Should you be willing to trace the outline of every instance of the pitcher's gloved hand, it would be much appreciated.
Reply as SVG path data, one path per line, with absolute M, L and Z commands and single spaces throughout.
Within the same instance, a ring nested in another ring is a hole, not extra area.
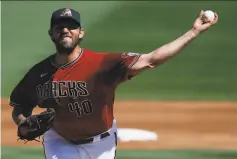
M 39 113 L 41 114 L 32 115 L 28 117 L 22 122 L 19 124 L 17 134 L 20 140 L 30 141 L 34 140 L 39 141 L 35 138 L 38 138 L 51 128 L 55 115 L 55 113 L 54 109 L 47 109 L 46 111 Z

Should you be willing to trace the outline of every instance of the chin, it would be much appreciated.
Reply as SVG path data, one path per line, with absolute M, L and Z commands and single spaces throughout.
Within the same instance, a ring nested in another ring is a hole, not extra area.
M 72 46 L 74 45 L 67 45 L 63 44 L 65 45 L 61 44 L 61 47 L 60 45 L 59 49 L 62 54 L 69 54 L 73 51 L 75 47 Z
M 59 44 L 60 42 L 60 45 L 67 47 L 72 45 L 72 41 L 70 40 L 60 40 Z
M 69 48 L 67 49 L 73 48 L 73 45 L 71 44 L 61 44 L 62 47 L 66 49 Z
M 58 44 L 57 42 L 55 43 L 56 45 L 57 50 L 61 53 L 64 54 L 69 54 L 74 50 L 77 45 L 78 44 L 73 44 L 72 42 L 64 41 L 58 41 Z

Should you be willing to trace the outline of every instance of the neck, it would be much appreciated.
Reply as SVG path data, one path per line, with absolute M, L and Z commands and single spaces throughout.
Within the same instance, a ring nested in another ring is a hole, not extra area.
M 69 63 L 76 59 L 80 54 L 81 53 L 80 48 L 81 50 L 80 46 L 77 46 L 71 53 L 67 54 L 57 52 L 56 56 L 55 57 L 54 62 L 58 65 L 63 65 L 67 63 Z

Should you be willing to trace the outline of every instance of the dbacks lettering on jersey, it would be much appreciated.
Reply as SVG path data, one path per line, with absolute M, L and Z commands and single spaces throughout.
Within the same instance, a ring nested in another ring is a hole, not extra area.
M 71 97 L 75 99 L 79 96 L 87 96 L 89 95 L 89 91 L 88 93 L 86 82 L 80 81 L 58 81 L 60 82 L 53 81 L 51 84 L 51 82 L 43 84 L 44 85 L 38 85 L 36 88 L 37 93 L 38 93 L 39 100 L 42 100 L 50 98 Z

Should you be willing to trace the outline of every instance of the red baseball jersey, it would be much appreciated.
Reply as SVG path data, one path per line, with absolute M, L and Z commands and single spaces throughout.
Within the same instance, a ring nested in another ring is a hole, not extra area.
M 121 83 L 131 78 L 136 75 L 130 69 L 140 56 L 139 54 L 126 52 L 122 53 L 97 53 L 86 49 L 82 49 L 80 56 L 73 61 L 60 67 L 53 63 L 54 54 L 32 67 L 29 71 L 15 88 L 12 93 L 10 99 L 10 105 L 16 107 L 21 107 L 28 110 L 32 110 L 37 105 L 42 108 L 54 108 L 57 114 L 55 118 L 54 128 L 58 133 L 67 138 L 77 138 L 78 134 L 81 136 L 86 136 L 95 135 L 109 129 L 112 125 L 114 117 L 113 116 L 113 107 L 116 87 Z M 68 136 L 68 131 L 71 132 Z

